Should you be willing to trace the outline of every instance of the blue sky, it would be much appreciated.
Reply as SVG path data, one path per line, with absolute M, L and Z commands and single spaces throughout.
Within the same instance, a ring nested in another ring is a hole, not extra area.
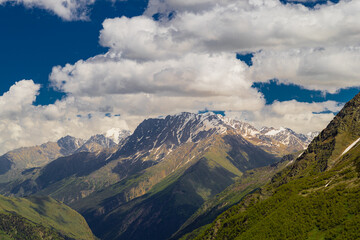
M 176 113 L 182 111 L 200 112 L 206 110 L 218 111 L 230 117 L 248 121 L 258 127 L 265 125 L 277 127 L 286 126 L 300 132 L 319 130 L 326 125 L 345 103 L 358 93 L 360 84 L 358 69 L 360 62 L 359 30 L 356 9 L 360 7 L 356 1 L 286 1 L 270 0 L 224 1 L 220 3 L 214 0 L 175 1 L 143 0 L 77 0 L 55 5 L 39 0 L 0 0 L 0 64 L 1 68 L 0 97 L 0 138 L 1 152 L 20 146 L 37 144 L 69 134 L 84 138 L 114 127 L 133 129 L 144 118 Z M 38 131 L 35 126 L 41 126 L 44 131 Z
M 22 5 L 4 4 L 0 9 L 0 28 L 3 36 L 0 40 L 0 48 L 1 54 L 0 63 L 2 67 L 0 90 L 0 94 L 6 92 L 17 81 L 24 79 L 32 79 L 43 86 L 34 104 L 46 105 L 54 102 L 65 94 L 55 90 L 49 85 L 48 76 L 53 66 L 74 63 L 80 59 L 86 59 L 98 54 L 105 53 L 107 49 L 101 46 L 98 41 L 99 32 L 102 28 L 102 23 L 105 19 L 123 16 L 132 17 L 142 15 L 146 8 L 148 1 L 142 0 L 132 0 L 130 1 L 119 1 L 114 3 L 109 1 L 97 1 L 91 8 L 90 21 L 65 21 L 58 16 L 42 9 L 36 8 L 26 8 Z M 298 86 L 281 84 L 276 81 L 262 83 L 255 83 L 254 87 L 259 89 L 264 95 L 267 103 L 271 103 L 275 100 L 283 101 L 295 99 L 306 102 L 333 100 L 340 102 L 347 102 L 358 92 L 358 88 L 353 88 L 341 91 L 337 94 L 323 94 L 318 91 L 309 91 Z M 247 62 L 251 61 L 251 54 L 245 54 L 239 58 Z M 325 3 L 325 1 L 303 3 L 309 8 L 319 3 Z
M 132 17 L 143 14 L 148 2 L 144 0 L 133 0 L 131 1 L 121 1 L 113 3 L 109 1 L 98 1 L 91 6 L 90 21 L 65 21 L 58 16 L 42 9 L 36 8 L 26 8 L 22 5 L 15 5 L 8 3 L 0 7 L 0 26 L 2 37 L 0 39 L 0 49 L 1 53 L 0 64 L 2 67 L 0 89 L 1 94 L 7 91 L 17 81 L 24 79 L 32 79 L 43 86 L 35 104 L 46 104 L 53 103 L 56 99 L 61 98 L 63 94 L 54 90 L 49 86 L 48 77 L 53 66 L 69 63 L 74 63 L 80 59 L 86 59 L 95 55 L 106 52 L 106 48 L 100 46 L 98 40 L 103 21 L 107 18 L 122 16 Z

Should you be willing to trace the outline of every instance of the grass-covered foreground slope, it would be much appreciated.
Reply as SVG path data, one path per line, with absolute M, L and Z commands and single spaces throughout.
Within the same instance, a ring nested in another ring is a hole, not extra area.
M 52 198 L 46 197 L 16 198 L 9 198 L 0 195 L 0 239 L 82 239 L 86 240 L 91 239 L 95 239 L 86 222 L 82 216 L 67 206 L 58 202 Z
M 354 99 L 347 103 L 335 118 L 310 145 L 303 155 L 296 160 L 292 165 L 275 175 L 271 182 L 257 191 L 246 196 L 240 203 L 226 211 L 205 228 L 199 229 L 192 236 L 196 235 L 195 239 L 360 239 L 358 228 L 360 224 L 360 143 L 354 144 L 350 150 L 344 153 L 346 149 L 360 137 L 360 93 Z

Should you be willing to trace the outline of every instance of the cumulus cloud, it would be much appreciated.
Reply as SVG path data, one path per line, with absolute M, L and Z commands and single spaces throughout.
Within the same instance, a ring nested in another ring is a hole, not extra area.
M 243 110 L 254 110 L 262 108 L 265 102 L 260 93 L 255 89 L 251 88 L 252 83 L 244 76 L 247 66 L 234 58 L 233 54 L 196 54 L 190 53 L 176 59 L 145 61 L 138 61 L 114 57 L 110 54 L 100 55 L 86 61 L 79 61 L 73 65 L 60 66 L 54 67 L 50 79 L 55 87 L 73 96 L 88 101 L 96 99 L 97 104 L 93 103 L 86 107 L 109 104 L 112 110 L 117 111 L 129 116 L 152 116 L 176 113 L 182 111 L 196 112 L 200 109 Z
M 194 96 L 198 97 L 217 96 L 228 96 L 241 95 L 245 98 L 253 96 L 258 98 L 257 92 L 251 88 L 252 82 L 245 78 L 244 74 L 246 68 L 245 64 L 235 59 L 234 55 L 225 53 L 217 54 L 195 54 L 189 53 L 177 59 L 160 60 L 141 62 L 132 60 L 113 57 L 106 55 L 101 55 L 86 61 L 79 61 L 73 65 L 68 64 L 64 67 L 58 66 L 54 68 L 50 77 L 53 84 L 59 89 L 68 93 L 79 95 L 90 95 L 92 96 L 108 94 L 129 94 L 142 93 L 157 94 L 167 96 Z
M 318 103 L 310 103 L 298 102 L 294 100 L 282 102 L 275 101 L 273 104 L 264 106 L 260 111 L 230 112 L 226 112 L 226 115 L 233 118 L 250 122 L 259 128 L 263 126 L 272 126 L 277 128 L 282 127 L 287 127 L 297 132 L 305 133 L 313 131 L 319 131 L 326 127 L 327 125 L 335 116 L 333 112 L 337 112 L 344 106 L 333 101 L 329 101 Z
M 286 51 L 280 51 L 266 50 L 255 54 L 252 60 L 254 65 L 249 69 L 249 77 L 255 81 L 267 81 L 270 79 L 276 78 L 285 83 L 295 83 L 303 86 L 308 89 L 323 90 L 333 93 L 342 88 L 346 88 L 356 86 L 360 86 L 360 74 L 358 70 L 360 63 L 360 47 L 350 47 L 298 49 Z
M 267 106 L 262 95 L 251 87 L 254 81 L 267 81 L 275 77 L 285 83 L 294 83 L 306 88 L 334 92 L 341 88 L 360 85 L 358 69 L 360 56 L 359 47 L 360 28 L 359 1 L 341 1 L 337 4 L 329 4 L 310 9 L 298 4 L 283 4 L 277 0 L 247 0 L 243 1 L 227 0 L 223 1 L 207 0 L 180 1 L 170 0 L 151 0 L 144 16 L 129 18 L 124 17 L 105 20 L 100 35 L 100 44 L 108 49 L 107 53 L 74 63 L 54 67 L 50 75 L 52 87 L 67 94 L 66 98 L 47 106 L 32 106 L 40 88 L 30 80 L 18 82 L 0 98 L 0 133 L 7 138 L 0 138 L 0 152 L 19 146 L 42 143 L 51 136 L 53 140 L 67 134 L 82 137 L 105 131 L 109 128 L 127 126 L 133 130 L 143 118 L 176 113 L 182 111 L 196 112 L 205 109 L 226 111 L 227 115 L 249 121 L 259 126 L 289 127 L 299 132 L 321 130 L 335 115 L 326 111 L 337 112 L 341 107 L 336 102 L 304 103 L 294 101 L 276 102 Z M 50 10 L 67 20 L 86 18 L 86 8 L 95 0 L 71 1 L 60 7 L 51 1 L 29 0 L 11 1 Z M 254 52 L 253 63 L 250 67 L 235 59 L 236 52 Z M 151 15 L 160 12 L 160 21 L 154 21 Z M 43 131 L 39 131 L 33 126 L 42 126 Z M 17 108 L 9 108 L 10 103 Z
M 309 9 L 301 5 L 291 4 L 282 4 L 276 0 L 220 1 L 205 0 L 187 1 L 161 1 L 151 0 L 145 16 L 130 18 L 123 17 L 105 20 L 100 35 L 100 44 L 109 49 L 106 54 L 62 66 L 54 67 L 50 77 L 52 83 L 56 88 L 73 96 L 88 100 L 97 97 L 101 103 L 116 102 L 110 105 L 112 109 L 123 112 L 127 117 L 160 115 L 182 111 L 194 111 L 205 108 L 217 110 L 253 112 L 253 122 L 260 121 L 262 114 L 266 115 L 269 123 L 289 125 L 300 131 L 311 128 L 315 130 L 331 118 L 333 114 L 319 114 L 329 103 L 310 104 L 293 102 L 281 103 L 266 106 L 262 95 L 250 87 L 254 81 L 266 81 L 277 77 L 281 82 L 298 84 L 306 88 L 334 92 L 341 88 L 359 85 L 359 76 L 356 70 L 359 63 L 359 49 L 357 42 L 359 33 L 357 15 L 353 13 L 360 9 L 360 3 L 353 1 L 343 1 L 337 4 L 322 5 L 315 9 Z M 235 52 L 254 51 L 253 66 L 249 67 L 235 59 Z M 150 17 L 154 12 L 166 13 L 176 11 L 172 19 L 164 18 L 156 22 Z M 300 128 L 296 126 L 296 121 L 304 121 Z M 279 113 L 280 106 L 287 110 L 283 113 Z M 89 104 L 92 108 L 97 104 Z M 290 109 L 297 109 L 291 113 Z
M 212 9 L 214 6 L 219 5 L 225 5 L 235 1 L 233 0 L 224 0 L 220 1 L 214 0 L 185 0 L 181 1 L 173 0 L 150 0 L 149 3 L 148 7 L 146 11 L 146 14 L 151 16 L 152 15 L 157 13 L 161 13 L 163 14 L 167 13 L 174 11 L 178 11 L 185 12 L 183 11 L 194 12 L 198 12 Z M 243 1 L 244 3 L 247 1 Z
M 357 44 L 357 38 L 359 34 L 359 27 L 355 24 L 360 19 L 354 14 L 360 7 L 359 1 L 342 1 L 335 5 L 324 5 L 315 10 L 307 8 L 301 5 L 289 4 L 285 5 L 276 0 L 249 0 L 247 1 L 225 1 L 225 3 L 216 4 L 210 10 L 194 12 L 188 11 L 178 11 L 176 17 L 166 23 L 177 29 L 173 33 L 173 37 L 180 39 L 190 38 L 196 40 L 195 43 L 200 47 L 206 48 L 207 51 L 234 50 L 255 50 L 269 48 L 289 48 L 303 46 L 309 47 L 313 46 L 317 47 L 324 44 L 329 45 L 337 42 Z M 169 1 L 161 1 L 165 3 Z
M 8 3 L 17 4 L 21 4 L 26 7 L 31 8 L 35 7 L 47 10 L 57 15 L 63 19 L 68 21 L 77 20 L 88 20 L 88 7 L 93 4 L 95 0 L 41 0 L 0 0 L 0 4 Z
M 102 46 L 110 48 L 110 53 L 115 56 L 117 55 L 129 59 L 143 60 L 164 59 L 171 57 L 176 57 L 188 51 L 192 46 L 192 44 L 185 41 L 181 41 L 175 42 L 172 37 L 172 32 L 177 31 L 170 26 L 162 26 L 157 22 L 154 21 L 150 18 L 143 16 L 139 16 L 130 19 L 126 17 L 107 19 L 103 22 L 103 28 L 100 33 L 100 43 Z
M 143 61 L 159 59 L 163 60 L 177 58 L 188 53 L 255 52 L 255 64 L 251 67 L 249 76 L 254 81 L 265 81 L 274 78 L 300 85 L 306 88 L 333 92 L 343 87 L 359 86 L 359 72 L 354 70 L 358 65 L 359 51 L 358 40 L 360 36 L 359 15 L 355 13 L 360 11 L 360 1 L 342 1 L 337 4 L 322 5 L 312 10 L 298 4 L 283 4 L 277 0 L 219 1 L 206 0 L 190 1 L 175 1 L 167 0 L 161 1 L 151 0 L 147 13 L 148 17 L 142 16 L 129 19 L 125 17 L 105 20 L 100 37 L 100 43 L 104 46 L 109 48 L 109 52 L 122 58 Z M 171 19 L 164 18 L 160 21 L 153 21 L 150 16 L 157 11 L 176 11 L 175 17 Z M 205 7 L 199 9 L 193 5 Z
M 37 144 L 41 144 L 50 140 L 55 141 L 59 138 L 68 134 L 83 138 L 87 138 L 95 133 L 101 133 L 115 126 L 126 129 L 128 127 L 125 121 L 118 117 L 104 117 L 104 113 L 97 111 L 90 111 L 89 108 L 81 109 L 81 104 L 88 104 L 81 99 L 77 99 L 70 97 L 47 106 L 35 106 L 32 104 L 35 100 L 39 92 L 40 85 L 35 83 L 31 80 L 23 80 L 16 83 L 6 92 L 0 98 L 0 132 L 2 137 L 0 139 L 0 155 L 15 148 L 26 146 L 32 146 Z M 92 117 L 88 117 L 89 112 Z
M 16 116 L 16 113 L 23 111 L 26 111 L 28 107 L 32 105 L 36 98 L 39 93 L 40 86 L 35 84 L 32 80 L 27 81 L 23 80 L 16 83 L 10 88 L 8 92 L 4 93 L 0 98 L 0 102 L 1 116 L 3 117 L 10 118 L 10 119 Z

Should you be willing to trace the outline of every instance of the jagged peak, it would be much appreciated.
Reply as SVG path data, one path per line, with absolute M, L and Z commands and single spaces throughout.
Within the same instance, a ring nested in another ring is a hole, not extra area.
M 83 139 L 72 137 L 74 136 L 67 135 L 63 137 L 58 140 L 57 142 L 60 147 L 65 147 L 69 145 L 69 144 L 80 145 L 84 143 L 85 141 Z
M 111 129 L 110 129 L 104 133 L 104 136 L 111 139 L 117 144 L 119 144 L 120 141 L 127 137 L 131 135 L 131 131 L 124 129 L 117 128 L 113 128 Z
M 66 135 L 66 136 L 60 138 L 57 142 L 61 142 L 71 140 L 75 140 L 76 138 L 70 135 Z

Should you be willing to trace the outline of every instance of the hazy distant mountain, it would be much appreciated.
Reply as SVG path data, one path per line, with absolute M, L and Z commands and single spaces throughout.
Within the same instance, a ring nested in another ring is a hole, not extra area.
M 83 140 L 74 138 L 75 137 L 67 136 L 60 139 L 56 142 L 50 142 L 43 144 L 39 146 L 19 148 L 9 152 L 5 154 L 0 157 L 0 164 L 1 168 L 0 173 L 0 182 L 5 182 L 15 178 L 25 169 L 40 167 L 45 165 L 51 161 L 57 158 L 65 155 L 69 155 L 75 152 L 84 142 Z
M 93 152 L 100 151 L 106 148 L 112 148 L 116 146 L 130 135 L 130 132 L 126 130 L 116 129 L 111 129 L 106 133 L 93 136 L 87 140 L 79 139 L 68 135 L 59 139 L 57 142 L 51 142 L 45 143 L 39 146 L 19 148 L 0 156 L 0 182 L 6 182 L 16 178 L 26 169 L 39 168 L 60 157 L 68 156 L 77 152 Z
M 118 145 L 111 139 L 104 136 L 106 135 L 98 134 L 91 137 L 80 147 L 78 148 L 76 152 L 94 152 L 102 150 L 105 148 L 112 148 Z
M 310 143 L 318 134 L 318 132 L 311 132 L 305 135 L 296 133 L 292 130 L 288 128 L 284 128 L 276 129 L 272 127 L 263 127 L 259 130 L 254 127 L 248 123 L 219 116 L 222 121 L 233 128 L 246 139 L 252 143 L 263 148 L 264 149 L 275 154 L 282 155 L 303 150 L 307 147 Z
M 319 133 L 320 132 L 309 132 L 309 133 L 305 135 L 296 133 L 292 130 L 288 128 L 284 128 L 282 127 L 278 129 L 272 128 L 264 127 L 260 129 L 260 133 L 264 136 L 272 139 L 277 141 L 286 146 L 289 148 L 292 148 L 296 150 L 306 149 L 306 148 L 310 143 Z
M 78 148 L 82 146 L 85 142 L 83 139 L 78 139 L 69 135 L 59 139 L 57 142 L 58 146 L 62 149 L 60 149 L 60 153 L 64 156 L 69 155 L 75 152 Z

